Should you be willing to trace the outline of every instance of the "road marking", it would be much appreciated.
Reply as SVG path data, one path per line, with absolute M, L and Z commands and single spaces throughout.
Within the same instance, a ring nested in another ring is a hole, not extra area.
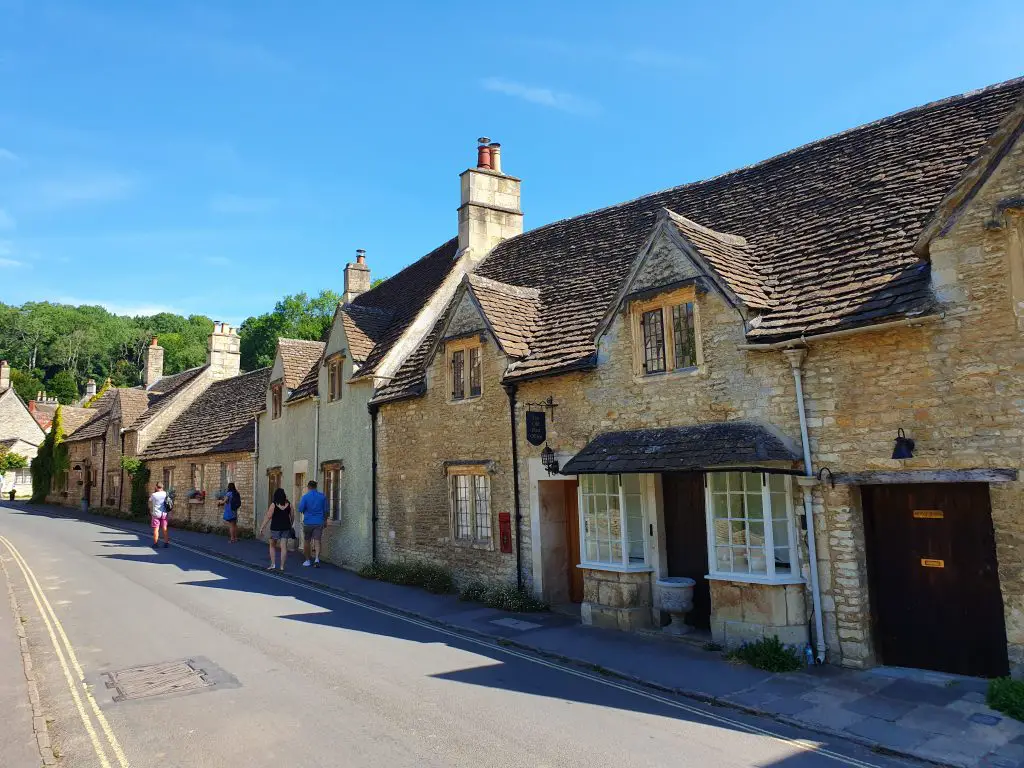
M 769 738 L 807 752 L 811 752 L 855 768 L 880 768 L 876 764 L 871 763 L 830 750 L 809 740 L 791 738 L 766 729 L 692 706 L 658 694 L 642 690 L 630 685 L 612 680 L 466 634 L 461 633 L 344 595 L 268 571 L 260 567 L 231 560 L 176 541 L 175 546 L 203 557 L 274 579 L 386 616 L 482 647 L 498 653 L 514 657 L 650 700 L 734 729 Z M 103 523 L 107 527 L 134 534 L 139 532 L 121 528 Z
M 113 731 L 92 695 L 86 683 L 84 674 L 61 622 L 56 615 L 31 568 L 17 549 L 6 537 L 0 535 L 0 540 L 9 551 L 25 578 L 31 595 L 44 622 L 61 665 L 68 685 L 77 708 L 102 768 L 112 768 L 94 727 L 82 703 L 80 692 L 84 695 L 111 748 L 118 763 L 123 768 L 129 768 L 129 763 Z M 79 685 L 76 685 L 68 665 L 68 658 L 78 676 Z M 63 644 L 58 639 L 58 633 Z

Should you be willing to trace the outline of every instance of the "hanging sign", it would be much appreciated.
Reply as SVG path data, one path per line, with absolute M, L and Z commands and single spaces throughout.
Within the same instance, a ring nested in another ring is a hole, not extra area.
M 527 442 L 537 447 L 546 441 L 546 413 L 543 411 L 527 411 L 525 415 L 526 433 Z

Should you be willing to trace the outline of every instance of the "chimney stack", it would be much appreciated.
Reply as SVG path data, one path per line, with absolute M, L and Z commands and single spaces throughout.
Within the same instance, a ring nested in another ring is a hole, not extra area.
M 236 331 L 227 323 L 215 321 L 213 333 L 209 336 L 207 362 L 210 367 L 212 376 L 216 380 L 237 376 L 240 372 L 240 338 Z
M 501 167 L 501 145 L 484 136 L 478 139 L 477 166 L 461 173 L 461 204 L 458 210 L 459 226 L 459 247 L 460 253 L 468 249 L 472 251 L 474 260 L 482 260 L 499 242 L 523 233 L 523 216 L 520 206 L 520 179 L 505 174 Z
M 0 360 L 0 393 L 6 392 L 10 387 L 10 366 L 7 360 Z
M 89 378 L 86 383 L 86 397 L 90 398 L 96 395 L 97 391 L 97 387 L 95 379 Z
M 159 379 L 163 377 L 164 355 L 164 349 L 158 345 L 158 340 L 155 335 L 144 353 L 143 382 L 146 389 L 151 388 Z
M 371 285 L 370 269 L 365 262 L 365 249 L 356 249 L 356 262 L 347 264 L 344 271 L 344 292 L 342 298 L 342 304 L 347 304 L 354 300 L 357 296 L 369 290 Z

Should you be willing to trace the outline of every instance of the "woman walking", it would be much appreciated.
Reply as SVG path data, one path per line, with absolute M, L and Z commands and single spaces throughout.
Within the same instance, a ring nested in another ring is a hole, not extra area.
M 159 540 L 159 533 L 162 528 L 164 541 L 163 548 L 169 547 L 169 534 L 168 530 L 169 514 L 172 503 L 168 494 L 163 488 L 163 484 L 157 481 L 154 492 L 150 497 L 149 502 L 151 514 L 151 523 L 153 540 L 152 547 L 156 550 Z
M 237 529 L 238 511 L 241 505 L 241 497 L 234 483 L 228 483 L 227 492 L 224 499 L 224 506 L 223 519 L 228 524 L 230 537 L 228 543 L 237 543 L 238 539 Z
M 277 488 L 274 493 L 272 502 L 267 509 L 260 531 L 261 537 L 269 522 L 270 528 L 270 538 L 268 542 L 270 563 L 268 570 L 275 570 L 275 541 L 280 549 L 280 571 L 285 570 L 285 566 L 287 554 L 287 544 L 294 522 L 294 515 L 292 507 L 282 488 Z

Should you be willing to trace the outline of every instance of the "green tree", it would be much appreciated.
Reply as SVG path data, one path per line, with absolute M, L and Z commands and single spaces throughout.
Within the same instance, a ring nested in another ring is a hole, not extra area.
M 272 312 L 245 319 L 239 330 L 241 341 L 241 364 L 243 369 L 252 370 L 271 365 L 274 358 L 278 338 L 282 337 L 312 340 L 321 340 L 327 332 L 340 299 L 338 294 L 328 289 L 311 298 L 305 293 L 289 295 L 277 302 Z
M 11 383 L 18 395 L 26 402 L 35 399 L 40 391 L 44 388 L 41 378 L 29 373 L 17 369 L 11 368 Z
M 22 469 L 28 466 L 28 459 L 20 454 L 16 454 L 5 449 L 0 452 L 0 476 L 11 470 Z
M 73 404 L 79 400 L 80 396 L 77 383 L 73 374 L 67 370 L 62 370 L 46 383 L 46 390 L 48 394 L 56 398 L 63 405 Z
M 139 366 L 130 360 L 122 359 L 115 362 L 110 373 L 110 379 L 114 387 L 133 387 L 139 385 L 141 381 L 141 374 Z
M 50 431 L 39 448 L 36 457 L 32 459 L 30 466 L 32 481 L 32 501 L 38 503 L 45 502 L 46 496 L 51 490 L 54 478 L 58 477 L 68 469 L 68 457 L 64 437 L 63 418 L 62 407 L 58 406 L 55 412 Z

